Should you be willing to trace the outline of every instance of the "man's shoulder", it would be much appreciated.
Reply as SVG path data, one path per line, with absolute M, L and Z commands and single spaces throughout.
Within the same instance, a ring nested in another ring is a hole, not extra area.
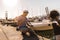
M 20 16 L 19 15 L 18 20 L 26 20 L 26 17 L 22 16 Z
M 19 16 L 16 18 L 21 19 L 23 18 L 23 16 Z

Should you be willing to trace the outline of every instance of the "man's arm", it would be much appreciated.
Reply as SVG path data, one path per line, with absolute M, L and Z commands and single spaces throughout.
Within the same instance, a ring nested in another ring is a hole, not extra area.
M 27 21 L 27 24 L 28 28 L 33 27 L 33 25 L 29 22 L 31 21 Z

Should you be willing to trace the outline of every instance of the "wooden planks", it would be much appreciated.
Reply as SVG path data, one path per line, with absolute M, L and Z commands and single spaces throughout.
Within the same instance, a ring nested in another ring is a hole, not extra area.
M 3 35 L 6 35 L 5 38 L 7 35 L 8 39 L 9 40 L 22 40 L 21 32 L 19 31 L 20 32 L 16 31 L 16 28 L 10 26 L 6 27 L 8 26 L 1 26 L 1 27 L 5 34 Z M 4 40 L 5 40 L 5 39 L 4 38 Z
M 7 26 L 0 25 L 0 40 L 22 40 L 23 38 L 20 31 L 16 31 L 16 28 L 15 27 Z M 43 40 L 51 40 L 43 37 L 44 38 L 42 39 L 41 35 L 40 37 L 39 35 L 40 40 L 41 40 L 45 39 Z

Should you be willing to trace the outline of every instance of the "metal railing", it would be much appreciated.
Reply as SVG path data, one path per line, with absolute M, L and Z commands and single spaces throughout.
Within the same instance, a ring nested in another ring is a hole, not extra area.
M 35 31 L 38 35 L 42 36 L 42 38 L 43 40 L 45 39 L 43 37 L 47 38 L 51 40 L 55 40 L 55 36 L 53 30 L 53 29 L 49 30 L 40 30 L 36 31 L 35 29 Z

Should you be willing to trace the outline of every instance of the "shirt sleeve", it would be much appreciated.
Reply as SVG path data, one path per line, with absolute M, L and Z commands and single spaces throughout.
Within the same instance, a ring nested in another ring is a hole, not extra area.
M 52 23 L 56 23 L 54 24 L 59 25 L 57 21 L 53 21 Z
M 58 28 L 60 27 L 57 21 L 53 21 L 52 24 L 53 27 L 55 28 L 59 27 Z

